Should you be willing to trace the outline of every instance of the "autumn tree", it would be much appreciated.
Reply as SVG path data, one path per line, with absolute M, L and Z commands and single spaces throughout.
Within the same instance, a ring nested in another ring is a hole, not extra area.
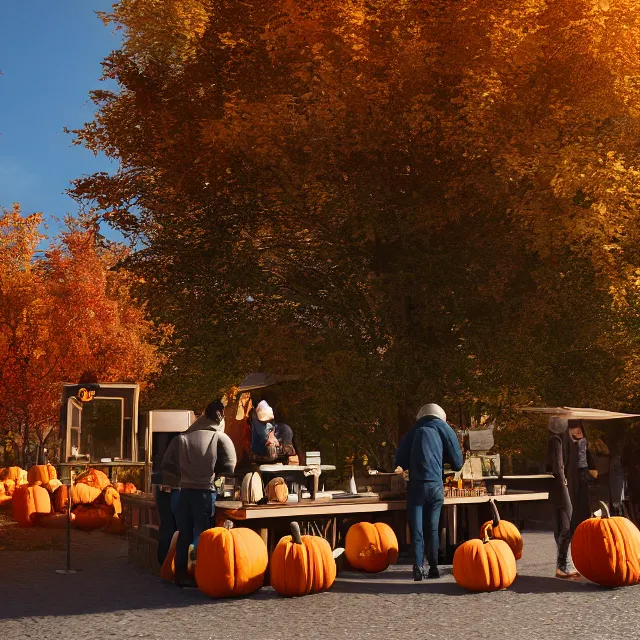
M 389 458 L 379 447 L 393 439 L 425 399 L 504 417 L 519 402 L 632 406 L 638 391 L 638 324 L 637 97 L 639 17 L 635 0 L 492 1 L 429 2 L 277 0 L 267 3 L 250 0 L 121 0 L 102 20 L 123 30 L 123 47 L 104 60 L 104 76 L 118 81 L 119 91 L 95 90 L 96 118 L 76 133 L 76 142 L 119 160 L 119 171 L 78 179 L 73 191 L 78 200 L 140 244 L 126 265 L 142 279 L 151 317 L 177 326 L 171 378 L 189 379 L 190 388 L 223 387 L 255 365 L 301 371 L 309 382 L 296 419 L 312 440 L 366 442 L 370 453 Z
M 0 210 L 0 425 L 6 453 L 25 464 L 33 462 L 33 452 L 42 446 L 57 425 L 62 382 L 78 381 L 85 371 L 94 371 L 102 382 L 129 381 L 145 382 L 158 368 L 160 360 L 154 341 L 159 337 L 157 331 L 144 316 L 143 309 L 129 294 L 130 281 L 128 274 L 110 269 L 120 257 L 110 248 L 101 248 L 94 231 L 82 229 L 74 223 L 42 254 L 37 248 L 44 239 L 39 230 L 43 218 L 38 214 L 23 216 L 18 205 L 10 211 Z

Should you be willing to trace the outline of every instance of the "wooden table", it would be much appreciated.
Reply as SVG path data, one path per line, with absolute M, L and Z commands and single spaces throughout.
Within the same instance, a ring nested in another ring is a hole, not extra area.
M 228 519 L 241 526 L 248 526 L 257 530 L 271 551 L 275 544 L 276 530 L 281 530 L 292 521 L 298 521 L 303 529 L 326 538 L 334 549 L 339 537 L 338 517 L 365 516 L 372 514 L 390 513 L 393 527 L 401 545 L 407 543 L 408 536 L 406 520 L 407 500 L 384 500 L 374 497 L 357 498 L 316 500 L 297 503 L 257 505 L 243 505 L 242 502 L 222 500 L 216 502 L 216 524 L 221 525 Z M 514 503 L 524 501 L 542 501 L 548 499 L 548 493 L 538 492 L 495 496 L 451 497 L 445 498 L 443 513 L 444 526 L 441 530 L 441 547 L 453 547 L 459 543 L 459 508 L 487 504 L 491 499 L 498 503 Z M 479 529 L 476 509 L 468 509 L 468 529 L 476 536 Z

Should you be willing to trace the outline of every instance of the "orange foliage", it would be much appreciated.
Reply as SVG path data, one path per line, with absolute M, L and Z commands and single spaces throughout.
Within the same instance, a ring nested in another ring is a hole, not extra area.
M 84 371 L 93 370 L 102 382 L 146 380 L 158 367 L 160 360 L 153 345 L 154 327 L 145 318 L 143 309 L 130 295 L 128 274 L 111 269 L 122 255 L 112 247 L 102 247 L 94 230 L 86 230 L 70 222 L 68 228 L 43 256 L 37 253 L 38 244 L 44 239 L 38 230 L 43 218 L 40 214 L 23 216 L 17 204 L 9 212 L 0 208 L 0 391 L 3 401 L 0 405 L 0 437 L 16 446 L 18 456 L 25 467 L 34 442 L 42 445 L 58 420 L 58 407 L 62 383 L 79 379 Z

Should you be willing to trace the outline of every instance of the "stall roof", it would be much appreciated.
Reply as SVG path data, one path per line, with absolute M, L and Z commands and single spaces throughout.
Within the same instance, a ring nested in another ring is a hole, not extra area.
M 633 414 L 588 408 L 560 407 L 520 407 L 520 410 L 532 413 L 538 413 L 570 419 L 579 419 L 591 421 L 639 418 L 640 414 Z
M 299 377 L 294 375 L 277 375 L 261 373 L 250 373 L 244 380 L 243 380 L 238 389 L 239 392 L 243 392 L 273 386 L 282 382 L 299 380 Z

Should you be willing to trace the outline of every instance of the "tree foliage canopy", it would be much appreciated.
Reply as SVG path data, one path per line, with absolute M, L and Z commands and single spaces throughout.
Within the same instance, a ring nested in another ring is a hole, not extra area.
M 297 390 L 296 418 L 307 439 L 353 450 L 361 442 L 380 463 L 398 428 L 425 401 L 484 408 L 495 417 L 522 401 L 630 407 L 638 393 L 639 172 L 640 3 L 636 0 L 487 1 L 319 0 L 120 0 L 102 20 L 124 31 L 123 46 L 104 61 L 104 76 L 118 81 L 119 91 L 95 90 L 96 118 L 76 133 L 76 142 L 120 160 L 119 171 L 80 178 L 73 195 L 141 245 L 126 265 L 142 279 L 152 318 L 177 327 L 172 365 L 158 385 L 157 399 L 170 404 L 229 385 L 255 366 L 304 374 L 307 392 Z

